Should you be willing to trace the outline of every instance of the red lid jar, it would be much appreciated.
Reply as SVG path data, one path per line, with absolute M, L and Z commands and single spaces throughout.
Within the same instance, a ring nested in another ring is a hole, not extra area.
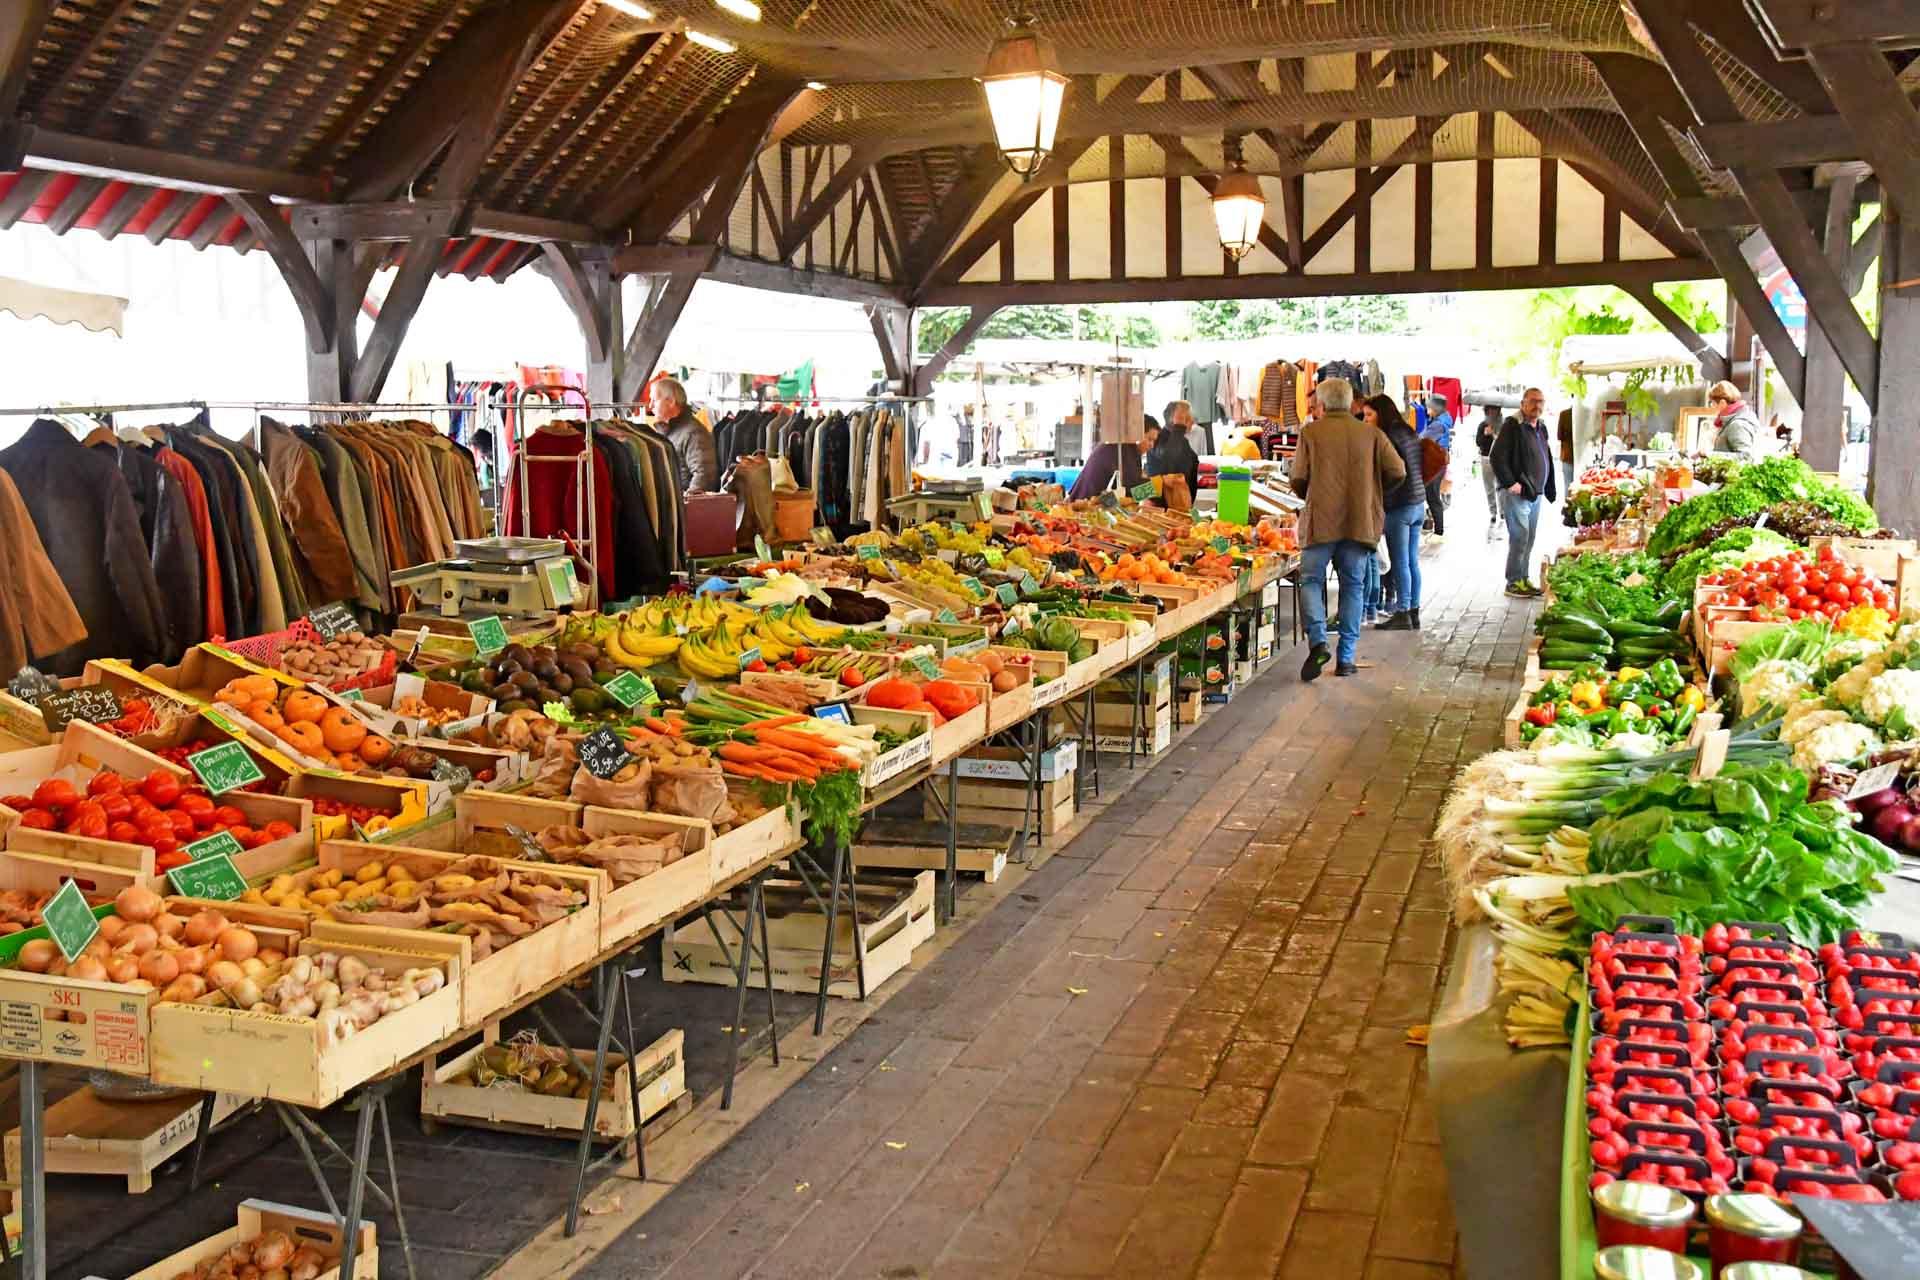
M 1677 1190 L 1657 1184 L 1617 1180 L 1591 1190 L 1598 1247 L 1603 1249 L 1617 1245 L 1638 1245 L 1680 1254 L 1686 1253 L 1689 1229 L 1696 1210 L 1692 1201 Z
M 1600 1249 L 1594 1256 L 1594 1280 L 1706 1280 L 1706 1270 L 1695 1260 L 1665 1250 L 1633 1245 L 1623 1245 Z
M 1738 1263 L 1797 1264 L 1805 1225 L 1797 1212 L 1789 1205 L 1770 1196 L 1759 1194 L 1725 1193 L 1706 1198 L 1705 1213 L 1709 1228 L 1710 1251 L 1716 1276 Z

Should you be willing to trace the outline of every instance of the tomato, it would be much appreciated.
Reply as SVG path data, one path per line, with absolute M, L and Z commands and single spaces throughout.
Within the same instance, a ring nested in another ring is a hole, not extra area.
M 180 779 L 165 770 L 154 770 L 148 774 L 141 784 L 141 792 L 149 802 L 161 808 L 169 808 L 180 798 L 182 789 Z
M 40 783 L 33 792 L 32 801 L 36 807 L 58 811 L 66 809 L 80 802 L 80 793 L 71 783 L 60 779 L 49 779 Z
M 296 832 L 293 825 L 283 820 L 275 820 L 268 823 L 264 830 L 269 841 L 275 841 L 293 836 Z
M 235 827 L 232 833 L 245 849 L 250 850 L 256 849 L 269 842 L 270 838 L 265 832 L 248 827 Z
M 1804 619 L 1807 615 L 1804 609 L 1795 607 L 1787 610 L 1785 615 L 1789 621 L 1799 621 Z
M 113 792 L 101 795 L 97 800 L 110 822 L 126 821 L 132 815 L 132 802 L 124 793 Z
M 229 805 L 219 805 L 214 811 L 215 820 L 222 824 L 232 827 L 245 826 L 250 822 L 245 813 L 235 806 Z
M 144 841 L 153 848 L 158 858 L 166 858 L 173 854 L 179 847 L 179 841 L 170 833 L 152 835 Z M 187 860 L 182 857 L 181 862 Z
M 1850 589 L 1843 581 L 1834 580 L 1829 582 L 1824 593 L 1825 598 L 1829 601 L 1841 604 L 1850 604 L 1852 600 Z
M 51 830 L 56 827 L 56 820 L 53 814 L 47 810 L 38 808 L 27 808 L 20 815 L 19 826 L 26 829 Z
M 204 794 L 196 791 L 182 794 L 174 807 L 177 811 L 186 813 L 197 819 L 204 815 L 210 815 L 214 812 L 215 806 L 211 798 Z
M 195 832 L 195 819 L 189 813 L 179 810 L 170 810 L 165 814 L 172 827 L 176 838 L 183 840 L 191 839 Z
M 132 844 L 140 843 L 140 830 L 133 823 L 125 821 L 116 821 L 109 824 L 107 838 L 116 842 Z
M 1883 610 L 1890 610 L 1892 605 L 1892 593 L 1884 588 L 1876 588 L 1873 593 L 1873 602 L 1875 606 Z
M 89 796 L 99 796 L 104 794 L 121 792 L 125 787 L 125 779 L 110 771 L 102 770 L 88 781 L 86 791 Z
M 105 813 L 96 802 L 84 801 L 75 805 L 68 815 L 64 828 L 66 833 L 89 838 L 100 839 L 106 838 L 109 826 Z

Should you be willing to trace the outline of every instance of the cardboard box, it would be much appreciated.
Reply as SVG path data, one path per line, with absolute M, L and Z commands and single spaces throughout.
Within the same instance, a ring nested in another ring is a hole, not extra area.
M 245 675 L 264 676 L 287 688 L 299 688 L 303 682 L 285 674 L 250 662 L 229 650 L 209 642 L 188 650 L 177 665 L 171 666 L 157 664 L 146 667 L 138 674 L 142 679 L 182 696 L 184 700 L 201 703 L 210 702 L 215 692 L 232 680 Z
M 392 684 L 360 691 L 327 694 L 334 701 L 350 707 L 377 732 L 388 737 L 421 738 L 452 738 L 479 726 L 495 706 L 493 700 L 446 681 L 428 680 L 416 674 L 399 674 Z M 396 715 L 391 708 L 409 697 L 422 699 L 429 707 L 457 714 L 457 718 L 436 728 L 423 716 Z
M 1096 743 L 1102 752 L 1126 752 L 1131 745 L 1135 750 L 1143 750 L 1148 756 L 1160 754 L 1171 745 L 1172 726 L 1170 716 L 1155 722 L 1144 736 L 1137 738 L 1126 734 L 1116 735 L 1103 734 L 1096 737 Z

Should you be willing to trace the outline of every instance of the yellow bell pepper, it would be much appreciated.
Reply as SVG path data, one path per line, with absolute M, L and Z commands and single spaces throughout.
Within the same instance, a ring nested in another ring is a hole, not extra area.
M 1627 666 L 1619 669 L 1616 679 L 1622 683 L 1629 683 L 1634 680 L 1645 676 L 1647 672 L 1643 669 Z
M 1690 709 L 1697 713 L 1704 711 L 1707 701 L 1705 694 L 1698 685 L 1689 685 L 1680 694 L 1678 700 L 1683 707 Z
M 1604 709 L 1606 705 L 1604 694 L 1599 684 L 1593 681 L 1577 681 L 1569 689 L 1569 700 L 1583 714 L 1590 714 Z

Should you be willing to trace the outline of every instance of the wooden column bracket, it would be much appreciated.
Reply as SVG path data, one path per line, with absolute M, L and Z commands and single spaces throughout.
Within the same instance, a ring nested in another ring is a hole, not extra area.
M 888 383 L 905 393 L 909 389 L 913 373 L 912 308 L 874 304 L 867 308 L 868 317 L 880 349 Z
M 276 205 L 264 194 L 248 193 L 229 196 L 228 201 L 245 220 L 252 231 L 262 242 L 300 310 L 307 332 L 309 352 L 316 355 L 327 352 L 331 348 L 335 331 L 335 314 L 333 292 L 329 282 L 322 281 L 298 238 Z
M 969 315 L 950 339 L 922 366 L 913 372 L 911 393 L 916 397 L 930 397 L 935 380 L 974 339 L 999 308 L 995 305 L 978 305 L 972 307 Z
M 1703 378 L 1709 382 L 1724 380 L 1732 375 L 1727 357 L 1659 297 L 1650 282 L 1634 281 L 1619 286 L 1642 305 L 1644 309 L 1700 360 Z

